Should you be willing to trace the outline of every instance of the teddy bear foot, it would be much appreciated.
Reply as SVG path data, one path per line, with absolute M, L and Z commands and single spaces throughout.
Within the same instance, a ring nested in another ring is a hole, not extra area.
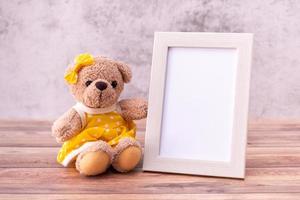
M 93 146 L 86 151 L 80 154 L 79 155 L 76 160 L 76 168 L 80 173 L 81 174 L 88 176 L 92 176 L 101 174 L 105 172 L 110 165 L 111 163 L 112 154 L 110 152 L 111 147 L 107 144 L 103 142 L 101 142 L 94 146 Z
M 139 143 L 135 140 L 130 138 L 126 138 L 122 140 L 121 140 L 117 146 L 115 147 L 116 155 L 115 153 L 115 158 L 112 164 L 112 165 L 117 171 L 122 172 L 127 172 L 133 169 L 134 169 L 141 159 L 142 154 L 142 150 Z

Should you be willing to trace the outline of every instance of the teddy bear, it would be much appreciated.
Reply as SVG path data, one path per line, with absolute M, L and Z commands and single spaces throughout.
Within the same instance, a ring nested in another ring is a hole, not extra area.
M 129 83 L 132 77 L 132 73 L 130 68 L 127 64 L 102 56 L 93 56 L 87 53 L 81 54 L 75 58 L 74 65 L 68 68 L 65 77 L 65 79 L 69 86 L 70 91 L 74 97 L 77 103 L 54 122 L 52 128 L 52 134 L 58 142 L 63 143 L 57 157 L 57 161 L 64 166 L 69 166 L 75 163 L 75 166 L 79 173 L 88 176 L 98 175 L 105 172 L 111 166 L 119 172 L 127 172 L 135 168 L 142 156 L 142 151 L 140 143 L 135 139 L 136 129 L 136 125 L 133 120 L 145 119 L 147 115 L 147 101 L 138 98 L 132 99 L 126 99 L 118 101 L 119 97 L 123 90 L 125 83 Z

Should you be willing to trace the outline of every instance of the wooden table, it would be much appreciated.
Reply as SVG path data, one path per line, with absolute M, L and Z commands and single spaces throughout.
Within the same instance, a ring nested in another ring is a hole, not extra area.
M 263 200 L 286 199 L 300 199 L 300 123 L 292 122 L 266 121 L 254 122 L 249 124 L 246 179 L 242 180 L 182 175 L 142 172 L 140 168 L 131 173 L 123 174 L 110 170 L 105 174 L 100 176 L 89 178 L 81 176 L 72 168 L 63 168 L 55 162 L 59 146 L 51 136 L 50 131 L 51 122 L 39 121 L 0 121 L 0 199 L 29 199 L 33 200 L 38 199 L 93 199 L 108 199 L 112 200 L 119 199 L 199 199 L 207 200 L 212 199 L 222 200 L 227 199 L 259 199 Z M 140 122 L 138 136 L 143 142 L 144 125 Z

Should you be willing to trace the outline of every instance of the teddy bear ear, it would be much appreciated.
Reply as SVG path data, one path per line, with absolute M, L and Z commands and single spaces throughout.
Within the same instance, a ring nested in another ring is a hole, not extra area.
M 126 83 L 130 82 L 130 81 L 132 77 L 132 72 L 130 68 L 127 64 L 121 62 L 117 62 L 117 66 L 119 71 L 121 72 L 122 76 L 124 82 Z

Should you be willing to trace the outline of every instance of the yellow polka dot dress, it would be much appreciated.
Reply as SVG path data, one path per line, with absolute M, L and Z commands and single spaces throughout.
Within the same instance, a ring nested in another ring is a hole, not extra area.
M 126 122 L 122 117 L 122 116 L 115 111 L 99 114 L 91 114 L 84 112 L 81 109 L 79 112 L 81 118 L 85 118 L 85 127 L 80 133 L 64 143 L 57 156 L 57 161 L 63 165 L 66 166 L 73 160 L 77 157 L 77 155 L 86 149 L 90 146 L 97 141 L 101 140 L 106 142 L 110 145 L 113 146 L 117 145 L 120 140 L 127 137 L 135 138 L 136 128 L 136 124 L 132 121 Z

